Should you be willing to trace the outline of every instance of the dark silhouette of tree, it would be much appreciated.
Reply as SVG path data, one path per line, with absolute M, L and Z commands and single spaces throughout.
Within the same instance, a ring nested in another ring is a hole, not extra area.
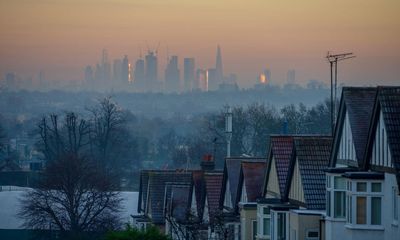
M 90 127 L 87 121 L 78 117 L 78 115 L 72 112 L 70 112 L 65 115 L 63 122 L 58 115 L 53 114 L 47 117 L 43 117 L 39 124 L 38 123 L 39 138 L 37 145 L 39 149 L 44 155 L 47 161 L 52 161 L 66 155 L 72 155 L 78 157 L 82 155 L 85 151 L 90 142 L 89 134 L 90 132 Z
M 93 146 L 95 158 L 108 169 L 116 168 L 118 167 L 119 153 L 121 153 L 122 142 L 125 129 L 125 123 L 126 123 L 122 109 L 116 103 L 112 101 L 111 97 L 106 97 L 100 101 L 98 106 L 90 109 L 91 115 L 91 125 L 92 129 L 91 134 L 91 138 Z
M 78 239 L 88 232 L 99 232 L 115 229 L 121 225 L 117 214 L 120 210 L 120 204 L 121 200 L 118 192 L 112 191 L 118 187 L 114 178 L 105 172 L 104 169 L 100 168 L 89 159 L 72 154 L 66 154 L 53 160 L 47 164 L 38 188 L 30 190 L 26 193 L 21 201 L 21 209 L 19 214 L 24 220 L 24 226 L 35 229 L 55 229 L 60 231 L 68 236 L 72 239 Z

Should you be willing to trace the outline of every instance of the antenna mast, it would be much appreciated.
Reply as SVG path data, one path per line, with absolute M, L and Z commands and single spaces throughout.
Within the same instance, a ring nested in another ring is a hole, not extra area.
M 328 52 L 326 57 L 330 64 L 331 89 L 330 106 L 331 104 L 331 134 L 333 135 L 334 130 L 335 126 L 336 117 L 337 99 L 337 72 L 338 74 L 337 67 L 338 61 L 341 61 L 356 57 L 353 53 L 350 53 L 332 54 Z M 334 69 L 335 73 L 333 75 L 333 71 Z

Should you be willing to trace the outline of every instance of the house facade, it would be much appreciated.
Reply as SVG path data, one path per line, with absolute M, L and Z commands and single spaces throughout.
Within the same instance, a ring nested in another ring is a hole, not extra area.
M 326 181 L 327 195 L 326 239 L 397 239 L 400 234 L 398 224 L 399 208 L 399 174 L 400 118 L 400 87 L 379 87 L 377 88 L 344 88 L 342 94 L 337 125 L 335 131 L 335 138 Z

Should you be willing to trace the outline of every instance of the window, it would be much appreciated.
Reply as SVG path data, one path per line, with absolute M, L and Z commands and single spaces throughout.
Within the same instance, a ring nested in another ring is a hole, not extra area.
M 284 211 L 271 211 L 271 239 L 283 240 L 287 239 L 289 234 L 288 227 L 289 224 L 288 219 L 288 212 Z
M 381 225 L 381 201 L 382 201 L 381 197 L 371 197 L 371 225 Z
M 346 183 L 345 179 L 341 177 L 335 176 L 334 179 L 334 217 L 337 218 L 344 218 L 345 216 L 345 197 Z
M 266 206 L 260 206 L 258 209 L 258 228 L 259 226 L 258 232 L 259 236 L 263 238 L 264 239 L 270 239 L 271 233 L 271 215 L 270 208 Z
M 347 184 L 346 179 L 340 176 L 337 176 L 327 175 L 327 197 L 326 195 L 327 203 L 327 216 L 336 218 L 340 218 L 344 219 L 346 216 L 346 190 L 350 188 Z
M 257 230 L 257 221 L 253 220 L 252 223 L 252 239 L 255 240 L 256 240 Z
M 392 202 L 393 218 L 394 222 L 397 222 L 398 220 L 398 205 L 397 194 L 397 190 L 395 186 L 393 186 L 392 189 Z
M 306 235 L 305 239 L 308 240 L 318 240 L 319 238 L 319 230 L 317 229 L 307 229 L 306 231 Z
M 350 184 L 354 185 L 354 191 L 348 190 L 347 195 L 347 209 L 348 213 L 346 219 L 349 224 L 362 225 L 378 226 L 382 225 L 382 182 L 356 181 L 350 181 Z
M 285 240 L 286 238 L 286 214 L 284 213 L 278 213 L 277 218 L 278 218 L 277 224 L 278 222 L 277 231 L 277 239 L 280 240 Z
M 367 205 L 366 201 L 366 197 L 357 197 L 356 210 L 356 223 L 359 224 L 366 224 L 366 209 L 367 209 L 366 205 Z

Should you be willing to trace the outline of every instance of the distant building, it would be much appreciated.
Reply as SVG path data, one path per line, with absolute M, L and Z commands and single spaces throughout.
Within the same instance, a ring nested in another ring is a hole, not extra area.
M 136 61 L 135 66 L 133 77 L 133 81 L 135 88 L 139 91 L 144 91 L 145 89 L 146 84 L 145 79 L 145 61 L 141 58 Z
M 155 52 L 149 50 L 148 55 L 145 56 L 145 75 L 146 83 L 145 90 L 148 91 L 155 90 L 155 89 L 157 86 L 157 82 L 158 78 L 157 74 L 158 70 L 158 61 Z
M 194 82 L 193 89 L 198 90 L 204 91 L 208 91 L 208 71 L 203 69 L 197 69 L 196 74 L 196 81 Z
M 122 78 L 122 61 L 119 59 L 115 59 L 113 63 L 113 80 L 114 86 L 115 84 L 120 82 Z
M 93 83 L 94 77 L 94 73 L 92 68 L 89 64 L 85 69 L 85 84 L 87 85 L 91 85 Z
M 195 59 L 193 58 L 185 58 L 184 61 L 184 90 L 187 91 L 191 91 L 195 86 L 194 87 L 195 77 Z M 198 88 L 198 86 L 195 87 Z
M 212 69 L 208 69 L 207 74 L 208 86 L 208 90 L 214 91 L 218 89 L 219 85 L 219 82 L 217 76 L 217 70 L 214 68 L 210 68 Z
M 165 90 L 168 92 L 179 92 L 180 90 L 180 71 L 178 68 L 178 57 L 176 56 L 172 56 L 169 60 L 167 67 L 165 71 Z
M 121 74 L 121 82 L 122 86 L 124 86 L 130 82 L 130 66 L 129 62 L 128 57 L 129 56 L 125 55 L 122 61 Z
M 295 70 L 291 69 L 293 70 L 289 70 L 287 73 L 287 83 L 290 84 L 294 84 L 296 80 L 295 77 Z
M 270 69 L 266 69 L 264 70 L 264 74 L 266 82 L 266 83 L 270 84 L 271 82 L 271 73 Z
M 217 47 L 216 64 L 216 78 L 219 83 L 223 80 L 223 67 L 222 60 L 221 49 L 219 45 Z

